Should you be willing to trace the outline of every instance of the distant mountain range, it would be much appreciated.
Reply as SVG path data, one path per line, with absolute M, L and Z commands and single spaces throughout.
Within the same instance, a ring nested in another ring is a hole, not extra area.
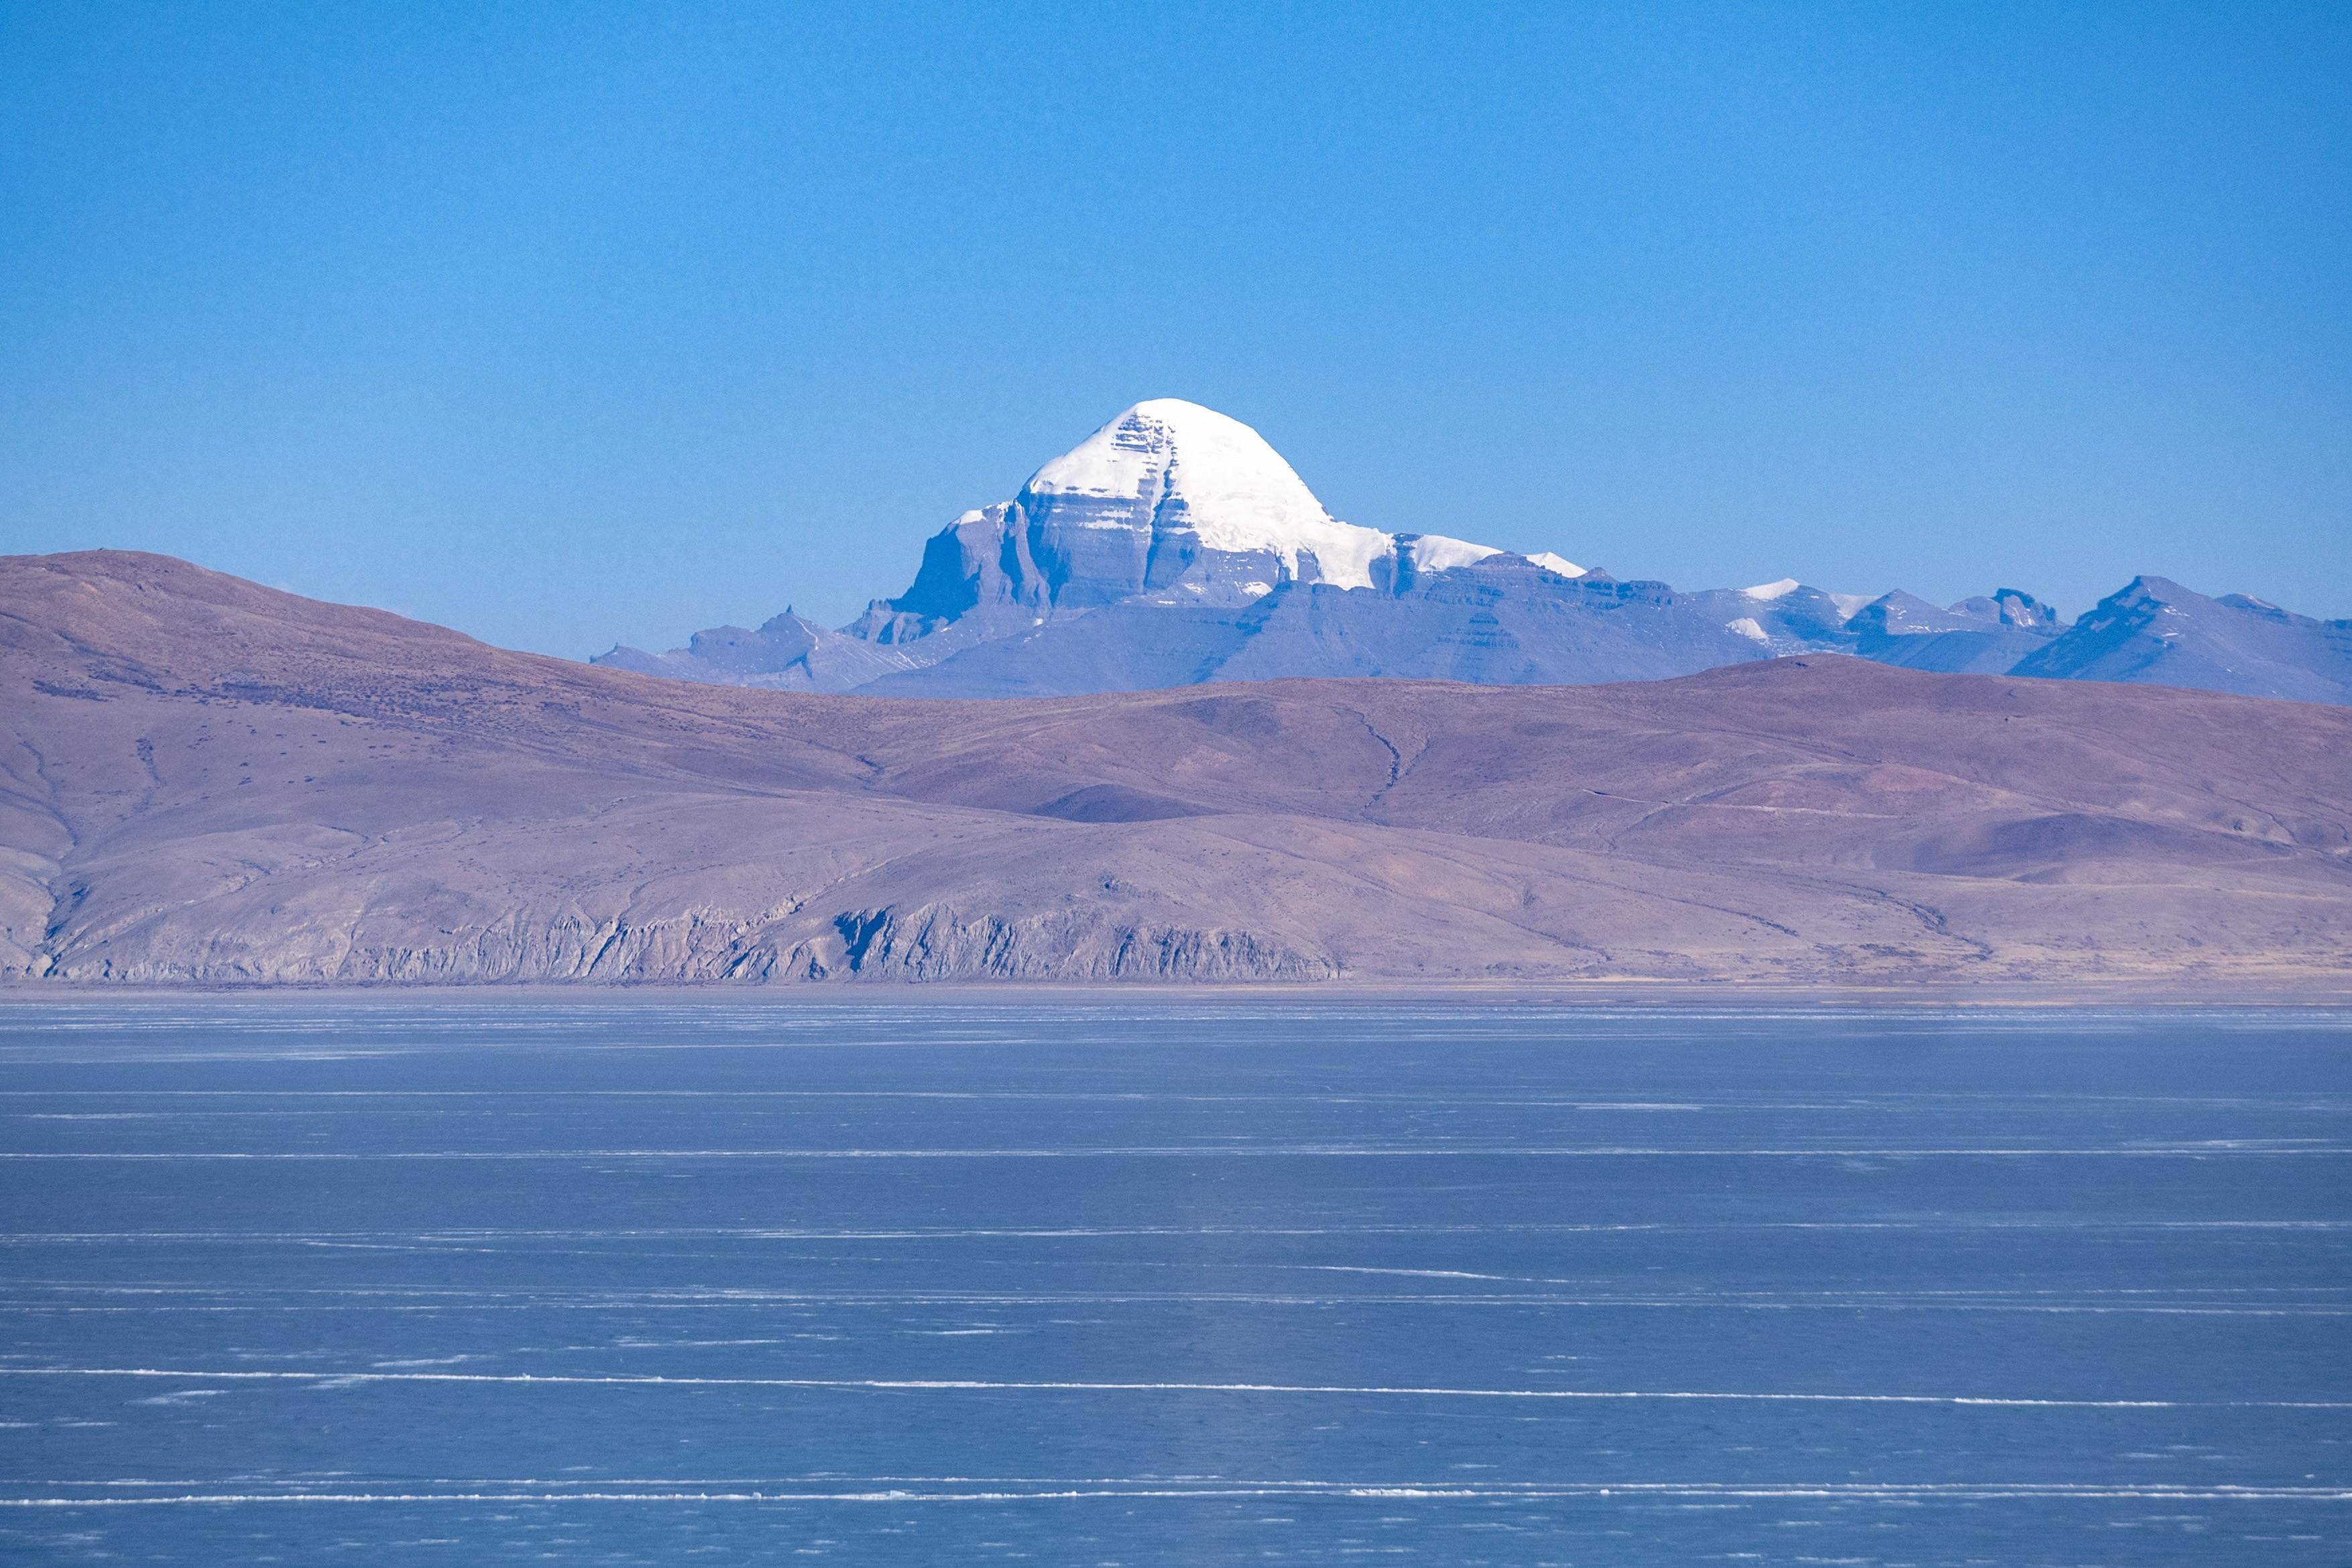
M 2139 576 L 2071 625 L 2030 593 L 2009 588 L 1939 608 L 1899 590 L 1875 597 L 1832 593 L 1789 580 L 1749 588 L 1684 592 L 1660 581 L 1622 581 L 1549 552 L 1525 556 L 1438 534 L 1393 534 L 1338 521 L 1255 430 L 1198 404 L 1166 399 L 1140 402 L 1035 473 L 1013 500 L 965 514 L 929 540 L 911 587 L 835 631 L 786 612 L 757 628 L 713 627 L 665 654 L 616 646 L 592 664 L 705 683 L 806 691 L 977 697 L 1075 695 L 1290 676 L 1437 677 L 1485 685 L 1591 684 L 1676 676 L 1780 655 L 1830 652 L 1918 670 L 2149 684 L 2336 704 L 2352 703 L 2352 621 L 2317 621 L 2237 593 L 2211 599 L 2160 577 Z

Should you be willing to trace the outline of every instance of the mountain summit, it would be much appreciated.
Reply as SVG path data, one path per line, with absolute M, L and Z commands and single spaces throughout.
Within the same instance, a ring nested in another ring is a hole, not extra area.
M 1874 596 L 1828 592 L 1790 577 L 1744 589 L 1682 592 L 1661 581 L 1621 581 L 1549 551 L 1521 555 L 1436 532 L 1389 532 L 1336 519 L 1270 444 L 1249 425 L 1197 403 L 1162 397 L 1136 403 L 1034 473 L 1012 500 L 966 512 L 929 539 L 911 585 L 836 631 L 783 613 L 756 629 L 713 627 L 668 654 L 616 647 L 593 663 L 712 684 L 942 697 L 1069 695 L 1279 677 L 1368 676 L 1438 678 L 1486 685 L 1582 684 L 1669 677 L 1776 656 L 1829 651 L 1916 669 L 2171 684 L 2328 702 L 2352 701 L 2352 622 L 2316 622 L 2236 595 L 2209 601 L 2152 577 L 2108 601 L 2075 629 L 2030 594 L 2010 588 L 1941 608 L 1899 591 Z
M 1333 519 L 1294 470 L 1255 429 L 1215 411 L 1179 399 L 1154 399 L 1137 403 L 1031 476 L 1015 503 L 1044 529 L 1104 529 L 1132 536 L 1150 551 L 1167 549 L 1272 559 L 1283 581 L 1305 576 L 1345 587 L 1370 587 L 1370 564 L 1393 546 L 1390 535 Z

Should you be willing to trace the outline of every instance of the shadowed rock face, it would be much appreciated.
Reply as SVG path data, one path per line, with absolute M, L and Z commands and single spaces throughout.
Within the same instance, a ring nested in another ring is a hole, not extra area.
M 502 651 L 394 615 L 311 602 L 161 558 L 105 552 L 0 561 L 0 970 L 21 982 L 940 979 L 1507 979 L 1592 977 L 2292 982 L 2352 971 L 2352 712 L 2187 691 L 1910 672 L 1835 656 L 1756 661 L 1685 679 L 1580 688 L 1326 679 L 978 704 L 818 695 L 678 683 Z

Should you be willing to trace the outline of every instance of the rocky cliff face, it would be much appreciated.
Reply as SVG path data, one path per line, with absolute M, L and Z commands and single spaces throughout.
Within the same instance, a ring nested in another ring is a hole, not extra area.
M 22 984 L 547 981 L 1713 979 L 2271 984 L 2341 980 L 2352 956 L 2352 711 L 2173 690 L 1910 673 L 1838 656 L 1758 661 L 1685 679 L 1579 688 L 1372 680 L 1238 684 L 1041 701 L 908 703 L 677 683 L 509 653 L 387 614 L 310 602 L 156 557 L 0 558 L 0 974 Z M 1503 575 L 1540 570 L 1508 559 L 1434 574 L 1470 619 L 1434 617 L 1424 656 L 1493 673 L 1550 635 Z M 1378 595 L 1297 580 L 1233 612 L 1270 621 L 1237 658 L 1293 637 L 1362 650 L 1347 621 Z M 1663 590 L 1553 577 L 1559 591 L 1594 597 L 1563 624 L 1694 612 Z

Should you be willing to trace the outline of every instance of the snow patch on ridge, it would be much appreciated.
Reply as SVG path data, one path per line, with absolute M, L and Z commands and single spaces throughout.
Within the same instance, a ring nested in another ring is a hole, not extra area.
M 1586 570 L 1555 552 L 1543 551 L 1523 557 L 1530 563 L 1565 578 L 1574 579 L 1584 575 Z
M 1772 602 L 1807 587 L 1793 578 L 1784 578 L 1774 581 L 1738 590 L 1745 598 L 1760 602 Z M 1841 621 L 1849 621 L 1874 600 L 1873 596 L 1838 593 L 1821 591 L 1835 607 Z
M 1423 533 L 1402 540 L 1414 568 L 1425 571 L 1443 571 L 1474 564 L 1503 552 L 1495 549 L 1444 536 Z

